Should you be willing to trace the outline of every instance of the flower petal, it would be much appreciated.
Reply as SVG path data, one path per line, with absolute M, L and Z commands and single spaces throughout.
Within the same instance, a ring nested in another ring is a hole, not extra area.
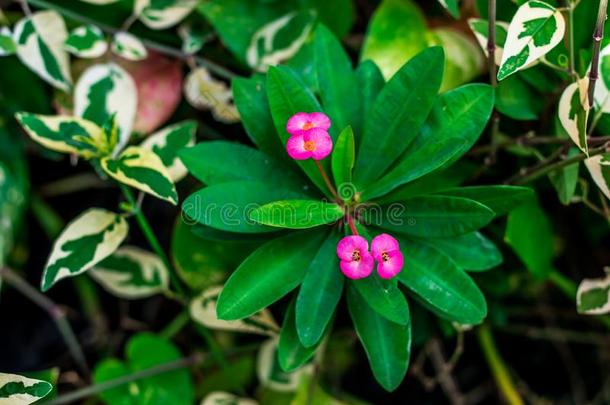
M 293 115 L 288 121 L 286 127 L 286 131 L 292 135 L 298 134 L 302 131 L 305 124 L 310 121 L 310 114 L 304 112 L 300 112 Z
M 340 266 L 341 270 L 345 276 L 351 279 L 359 279 L 367 277 L 371 274 L 374 264 L 374 260 L 372 256 L 367 252 L 361 256 L 361 261 L 348 261 L 340 260 Z
M 287 142 L 286 147 L 287 152 L 290 157 L 296 160 L 304 160 L 309 158 L 313 155 L 311 151 L 306 150 L 304 146 L 305 142 L 304 138 L 302 134 L 298 134 L 289 138 Z
M 325 114 L 320 112 L 314 112 L 309 114 L 308 115 L 309 121 L 313 124 L 313 128 L 317 128 L 325 130 L 327 130 L 330 128 L 331 124 L 330 118 Z
M 402 270 L 404 263 L 404 258 L 402 252 L 398 250 L 394 250 L 387 253 L 389 257 L 387 261 L 382 260 L 378 261 L 377 271 L 380 277 L 384 279 L 390 279 L 397 275 Z
M 315 128 L 306 132 L 303 136 L 305 141 L 309 141 L 314 143 L 315 147 L 312 151 L 311 157 L 315 160 L 320 160 L 325 158 L 331 153 L 333 145 L 332 139 L 328 133 L 324 130 Z
M 362 256 L 366 253 L 368 256 L 368 243 L 366 239 L 361 236 L 354 235 L 344 237 L 340 240 L 337 246 L 337 255 L 341 260 L 350 261 L 352 260 L 352 255 L 355 250 L 358 250 Z
M 398 241 L 393 237 L 388 234 L 385 233 L 378 235 L 372 240 L 371 245 L 371 252 L 376 261 L 382 261 L 382 252 L 388 252 L 395 251 L 400 249 Z

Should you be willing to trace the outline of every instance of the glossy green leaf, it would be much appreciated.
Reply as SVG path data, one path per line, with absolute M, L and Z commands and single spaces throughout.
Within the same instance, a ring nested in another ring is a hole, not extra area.
M 254 181 L 236 181 L 206 187 L 190 195 L 183 203 L 182 210 L 187 217 L 199 223 L 219 230 L 242 233 L 253 233 L 276 232 L 277 228 L 255 223 L 250 218 L 250 212 L 261 206 L 278 200 L 303 198 L 303 194 L 270 186 L 266 183 Z
M 402 325 L 392 322 L 381 316 L 370 307 L 354 286 L 349 286 L 347 293 L 348 308 L 359 338 L 363 345 L 376 380 L 388 391 L 393 391 L 399 386 L 406 374 L 409 364 L 411 348 L 411 324 Z
M 569 205 L 575 194 L 578 181 L 578 176 L 580 164 L 573 164 L 559 170 L 549 173 L 549 178 L 558 195 L 560 202 L 565 205 Z M 580 153 L 577 148 L 571 148 L 567 154 L 568 158 L 574 157 Z
M 415 197 L 385 207 L 379 216 L 378 207 L 368 211 L 372 223 L 388 230 L 402 234 L 430 238 L 437 238 L 458 236 L 481 228 L 488 224 L 494 217 L 494 212 L 482 204 L 465 198 L 432 195 L 428 196 Z
M 518 75 L 513 75 L 498 83 L 496 95 L 496 108 L 503 114 L 515 120 L 536 120 L 544 107 L 539 101 L 540 94 L 535 91 L 529 84 Z
M 438 0 L 441 5 L 450 13 L 452 17 L 456 18 L 456 19 L 460 17 L 460 12 L 458 2 L 458 0 Z
M 382 89 L 377 98 L 367 119 L 354 170 L 354 179 L 359 186 L 368 185 L 380 176 L 402 153 L 417 135 L 431 109 L 436 98 L 443 74 L 443 61 L 444 55 L 441 47 L 433 47 L 422 52 L 405 64 Z
M 314 65 L 320 91 L 320 95 L 326 114 L 332 119 L 332 125 L 341 130 L 349 125 L 360 129 L 360 116 L 358 112 L 359 103 L 355 102 L 358 98 L 358 91 L 356 77 L 349 58 L 338 39 L 321 23 L 316 30 L 314 44 Z
M 442 195 L 465 198 L 479 202 L 492 210 L 498 216 L 504 215 L 517 208 L 528 201 L 534 200 L 534 191 L 530 188 L 517 186 L 499 185 L 495 186 L 476 186 L 462 187 L 445 190 L 440 193 Z
M 249 213 L 249 218 L 257 223 L 274 227 L 296 229 L 305 229 L 335 222 L 345 215 L 343 208 L 337 204 L 314 200 L 282 200 L 269 203 L 254 209 Z
M 400 241 L 405 253 L 405 268 L 397 277 L 408 289 L 414 293 L 431 309 L 438 315 L 446 319 L 463 324 L 478 324 L 484 319 L 487 313 L 487 305 L 483 294 L 471 278 L 465 273 L 447 256 L 435 249 L 430 241 L 425 242 L 405 239 Z
M 0 57 L 8 56 L 13 55 L 16 51 L 17 47 L 16 43 L 13 39 L 9 27 L 0 27 Z
M 354 195 L 347 195 L 352 193 L 343 193 L 350 190 L 344 190 L 347 188 L 352 189 L 351 183 L 352 179 L 352 171 L 355 160 L 355 145 L 354 134 L 351 127 L 347 126 L 340 134 L 333 149 L 332 156 L 332 171 L 335 182 L 335 184 L 340 196 L 345 200 L 349 200 Z
M 397 286 L 395 280 L 383 280 L 374 273 L 366 278 L 348 282 L 355 287 L 370 307 L 383 317 L 393 322 L 403 325 L 407 325 L 410 320 L 408 306 L 407 302 L 403 294 Z
M 355 131 L 355 139 L 359 142 L 362 135 L 362 130 L 366 125 L 367 118 L 372 108 L 379 93 L 385 85 L 385 81 L 380 69 L 372 60 L 365 60 L 358 66 L 355 72 L 357 80 L 357 85 L 360 90 L 360 95 L 361 105 L 360 109 L 362 116 L 362 125 L 360 129 Z
M 302 344 L 299 338 L 297 330 L 295 310 L 295 299 L 293 299 L 286 312 L 279 339 L 278 350 L 278 357 L 280 366 L 285 372 L 289 372 L 298 369 L 309 361 L 314 355 L 317 348 L 317 344 L 307 347 Z
M 444 238 L 429 240 L 430 244 L 451 258 L 452 261 L 459 267 L 468 271 L 485 271 L 497 266 L 502 263 L 503 259 L 501 252 L 494 243 L 478 232 L 474 232 L 451 238 Z
M 514 210 L 509 214 L 508 219 L 505 237 L 506 242 L 510 245 L 531 273 L 538 277 L 544 277 L 548 275 L 552 269 L 552 261 L 554 252 L 553 235 L 553 230 L 549 219 L 544 211 L 534 199 L 528 203 L 524 204 Z
M 330 320 L 341 297 L 345 278 L 339 269 L 339 263 L 336 254 L 336 247 L 341 237 L 339 233 L 332 231 L 309 265 L 298 294 L 295 308 L 296 316 L 296 326 L 299 339 L 304 346 L 309 347 L 319 342 Z
M 241 319 L 251 315 L 270 305 L 298 286 L 302 281 L 308 269 L 307 265 L 315 255 L 321 244 L 326 232 L 319 230 L 296 232 L 273 240 L 263 245 L 248 257 L 231 276 L 225 285 L 218 301 L 217 311 L 219 319 L 230 320 Z

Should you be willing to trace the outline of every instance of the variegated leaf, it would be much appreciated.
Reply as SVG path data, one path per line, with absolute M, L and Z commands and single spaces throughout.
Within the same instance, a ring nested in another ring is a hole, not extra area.
M 0 27 L 0 56 L 8 56 L 14 54 L 16 51 L 16 44 L 8 27 Z
M 127 235 L 128 229 L 127 223 L 123 217 L 105 209 L 93 208 L 84 212 L 68 224 L 54 244 L 52 252 L 45 267 L 41 284 L 42 291 L 46 291 L 58 281 L 64 278 L 78 275 L 88 270 L 113 253 L 119 246 Z
M 80 0 L 91 4 L 100 5 L 104 5 L 114 3 L 121 0 Z
M 598 187 L 607 198 L 610 199 L 610 154 L 605 154 L 603 155 L 598 155 L 585 160 L 585 164 L 592 178 Z
M 12 374 L 0 373 L 0 405 L 25 405 L 33 403 L 43 398 L 51 392 L 54 387 L 48 382 L 40 380 L 28 378 L 18 375 Z
M 182 41 L 182 51 L 187 54 L 191 55 L 195 54 L 201 50 L 204 44 L 205 40 L 205 35 L 197 30 L 193 29 L 193 27 L 187 24 L 183 24 L 178 28 L 178 33 Z
M 117 181 L 130 186 L 176 205 L 178 200 L 175 186 L 167 169 L 158 155 L 152 151 L 141 147 L 131 146 L 126 149 L 115 158 L 111 157 L 106 157 L 101 160 L 101 165 L 105 172 Z
M 597 80 L 595 89 L 594 98 L 595 106 L 604 113 L 610 113 L 610 45 L 606 45 L 600 52 L 600 55 L 598 72 L 600 80 Z M 589 64 L 588 72 L 590 72 L 591 67 Z
M 102 56 L 107 50 L 108 46 L 103 33 L 99 28 L 93 25 L 87 25 L 78 27 L 71 31 L 65 42 L 64 47 L 67 51 L 81 58 L 96 58 Z
M 559 101 L 558 114 L 559 119 L 562 126 L 566 132 L 578 147 L 586 154 L 588 154 L 587 133 L 587 123 L 589 111 L 588 92 L 588 78 L 584 78 L 567 86 L 564 91 Z
M 103 129 L 91 121 L 76 117 L 68 116 L 49 116 L 39 115 L 22 112 L 16 114 L 16 118 L 31 138 L 45 147 L 58 152 L 74 154 L 88 159 L 100 156 L 108 152 L 108 147 Z
M 489 23 L 486 19 L 472 18 L 467 21 L 478 42 L 485 55 L 488 56 L 488 51 L 487 47 Z M 509 24 L 498 20 L 496 23 L 496 37 L 495 60 L 496 65 L 500 65 L 507 36 Z
M 610 313 L 610 274 L 606 274 L 605 278 L 595 279 L 584 279 L 580 284 L 577 291 L 577 295 L 576 299 L 577 303 L 577 310 L 579 313 L 593 315 L 598 315 Z M 608 273 L 608 268 L 605 269 Z
M 134 7 L 134 12 L 142 22 L 150 28 L 155 29 L 163 29 L 168 28 L 176 24 L 185 18 L 195 7 L 200 0 L 136 0 Z
M 258 405 L 258 402 L 256 400 L 248 398 L 242 398 L 227 392 L 215 391 L 210 393 L 201 401 L 200 405 Z
M 169 277 L 168 270 L 160 258 L 152 253 L 133 246 L 122 246 L 111 255 L 99 263 L 88 273 L 109 292 L 124 299 L 136 299 L 145 298 L 168 290 L 169 284 Z
M 192 121 L 185 121 L 165 128 L 151 135 L 144 140 L 140 146 L 153 151 L 160 157 L 163 163 L 167 168 L 171 178 L 174 182 L 178 182 L 189 172 L 178 157 L 178 151 L 185 147 L 194 145 L 195 140 L 196 122 Z
M 313 371 L 313 365 L 310 363 L 292 372 L 284 372 L 281 368 L 277 359 L 277 354 L 279 337 L 273 337 L 264 342 L 261 346 L 258 353 L 256 366 L 257 376 L 262 385 L 276 391 L 283 392 L 293 392 L 297 390 L 299 383 L 303 375 L 311 375 Z
M 302 11 L 298 12 L 292 12 L 266 24 L 257 31 L 253 35 L 246 53 L 246 59 L 249 66 L 258 71 L 262 72 L 266 72 L 269 66 L 273 66 L 289 59 L 298 52 L 302 45 L 307 40 L 315 22 L 315 14 L 310 11 Z
M 210 74 L 207 69 L 201 67 L 191 71 L 185 80 L 184 87 L 185 98 L 193 107 L 204 110 L 210 109 L 215 119 L 222 122 L 229 123 L 239 122 L 239 115 L 236 108 L 233 103 L 232 92 L 224 82 L 214 79 Z
M 130 74 L 117 64 L 109 63 L 94 65 L 88 68 L 80 77 L 75 87 L 74 100 L 74 114 L 103 126 L 113 115 L 119 128 L 119 134 L 117 144 L 110 150 L 115 152 L 120 150 L 126 145 L 130 138 L 137 111 L 137 90 L 136 85 Z
M 438 0 L 441 5 L 455 18 L 459 18 L 460 14 L 459 6 L 458 4 L 458 0 Z
M 190 313 L 192 318 L 197 322 L 211 329 L 258 334 L 272 336 L 276 336 L 280 329 L 269 311 L 265 309 L 245 319 L 232 321 L 227 321 L 218 319 L 216 309 L 218 298 L 223 286 L 215 286 L 205 290 L 195 299 L 190 303 Z
M 15 26 L 13 38 L 17 46 L 16 53 L 20 60 L 44 80 L 60 90 L 68 91 L 72 84 L 68 55 L 64 48 L 64 43 L 68 36 L 63 18 L 56 11 L 40 11 L 19 21 Z
M 137 61 L 145 59 L 148 54 L 146 49 L 141 41 L 135 36 L 127 32 L 122 31 L 115 34 L 112 44 L 112 51 L 116 54 L 128 60 Z
M 562 41 L 565 31 L 565 21 L 560 11 L 545 2 L 537 0 L 530 0 L 520 7 L 510 23 L 501 63 L 498 73 L 498 79 L 501 80 L 523 68 L 546 54 Z

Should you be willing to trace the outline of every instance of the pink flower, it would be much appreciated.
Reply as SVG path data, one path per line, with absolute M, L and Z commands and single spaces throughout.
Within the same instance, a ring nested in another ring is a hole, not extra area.
M 288 121 L 286 127 L 287 132 L 292 135 L 296 135 L 305 131 L 308 131 L 312 129 L 321 129 L 326 131 L 331 125 L 329 117 L 323 113 L 317 112 L 309 113 L 299 112 L 291 117 Z
M 398 241 L 393 237 L 387 234 L 380 234 L 373 239 L 371 245 L 372 256 L 378 261 L 377 271 L 380 277 L 386 279 L 390 279 L 397 275 L 402 270 L 404 262 L 403 254 L 400 250 Z
M 366 239 L 360 236 L 353 235 L 351 236 L 347 236 L 341 239 L 337 246 L 337 255 L 340 260 L 340 266 L 341 270 L 345 276 L 351 279 L 357 279 L 364 278 L 370 275 L 373 269 L 374 261 L 368 250 L 368 243 Z
M 296 160 L 304 160 L 310 158 L 317 160 L 323 159 L 330 154 L 333 144 L 332 139 L 326 131 L 322 129 L 315 128 L 307 131 L 299 133 L 293 136 L 287 141 L 286 148 L 290 157 Z

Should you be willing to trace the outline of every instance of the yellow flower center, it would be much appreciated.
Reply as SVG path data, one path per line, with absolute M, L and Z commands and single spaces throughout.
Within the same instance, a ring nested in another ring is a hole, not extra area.
M 381 256 L 382 256 L 382 260 L 385 262 L 387 262 L 389 259 L 389 254 L 387 252 L 383 252 Z
M 303 146 L 306 151 L 314 151 L 316 147 L 315 142 L 313 141 L 306 141 Z
M 314 124 L 312 122 L 308 121 L 304 123 L 302 129 L 304 130 L 308 130 L 314 127 Z
M 361 257 L 360 252 L 359 250 L 354 250 L 352 254 L 352 260 L 355 261 L 360 261 Z

